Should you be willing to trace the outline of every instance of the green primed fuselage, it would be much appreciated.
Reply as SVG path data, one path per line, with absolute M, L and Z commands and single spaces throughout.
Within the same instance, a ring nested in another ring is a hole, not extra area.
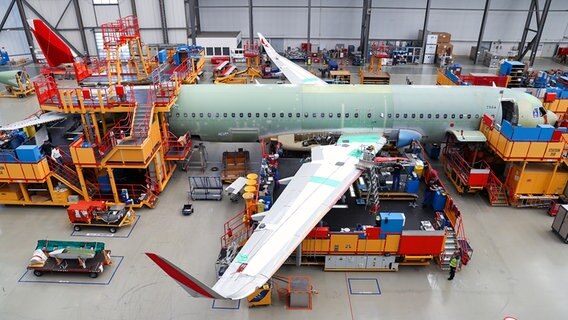
M 184 85 L 181 90 L 176 106 L 169 115 L 170 130 L 176 134 L 182 134 L 188 131 L 206 141 L 255 141 L 259 138 L 294 133 L 331 131 L 338 132 L 380 132 L 386 129 L 410 129 L 421 133 L 427 141 L 441 141 L 447 129 L 478 130 L 482 114 L 491 114 L 499 124 L 502 116 L 501 99 L 514 99 L 518 107 L 519 123 L 529 127 L 546 121 L 542 117 L 534 115 L 533 110 L 543 106 L 537 98 L 522 92 L 503 88 L 463 86 L 410 86 L 330 85 L 326 86 L 310 85 Z

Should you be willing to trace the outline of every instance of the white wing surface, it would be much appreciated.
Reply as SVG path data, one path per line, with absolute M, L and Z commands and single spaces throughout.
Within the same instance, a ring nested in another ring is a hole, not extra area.
M 269 57 L 272 61 L 281 71 L 292 84 L 310 84 L 327 85 L 327 83 L 321 79 L 295 63 L 277 53 L 270 44 L 264 37 L 261 33 L 257 33 L 260 39 L 261 44 Z
M 365 148 L 373 147 L 375 151 L 380 149 L 386 142 L 385 138 L 377 134 L 342 136 L 334 146 L 320 146 L 312 148 L 312 162 L 303 164 L 246 243 L 220 279 L 212 288 L 208 288 L 166 260 L 154 254 L 147 255 L 194 297 L 221 297 L 229 299 L 240 299 L 249 295 L 258 287 L 262 286 L 281 266 L 288 257 L 301 243 L 306 236 L 325 215 L 360 175 L 362 171 L 357 166 Z

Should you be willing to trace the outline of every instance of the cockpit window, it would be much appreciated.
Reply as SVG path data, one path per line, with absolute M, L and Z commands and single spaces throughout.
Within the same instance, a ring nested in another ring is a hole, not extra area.
M 546 115 L 546 109 L 545 111 L 544 107 L 539 107 L 540 116 L 542 117 Z

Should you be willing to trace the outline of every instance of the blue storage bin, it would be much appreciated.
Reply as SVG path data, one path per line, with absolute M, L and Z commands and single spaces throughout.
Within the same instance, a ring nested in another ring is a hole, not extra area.
M 5 151 L 0 151 L 0 163 L 13 163 L 18 162 L 18 160 L 15 151 L 11 150 L 3 150 Z
M 398 233 L 402 232 L 402 230 L 405 224 L 405 216 L 403 213 L 391 212 L 380 212 L 376 219 L 380 221 L 381 234 L 392 233 Z
M 36 145 L 22 145 L 17 148 L 16 147 L 16 152 L 18 159 L 22 162 L 27 162 L 34 163 L 39 161 L 42 157 L 42 155 L 38 146 Z
M 507 139 L 511 140 L 513 135 L 513 130 L 514 130 L 512 125 L 509 121 L 505 120 L 503 120 L 501 124 L 501 134 L 507 138 Z
M 516 126 L 518 127 L 515 127 L 513 132 L 512 139 L 510 140 L 517 141 L 538 141 L 538 139 L 540 135 L 540 128 L 524 128 L 520 126 Z
M 418 193 L 419 187 L 419 181 L 418 179 L 413 177 L 412 179 L 407 180 L 404 192 L 411 193 Z M 416 175 L 415 173 L 412 174 Z
M 555 128 L 551 125 L 547 124 L 539 124 L 538 126 L 540 129 L 539 141 L 550 141 L 552 138 L 553 133 Z
M 438 191 L 437 191 L 434 196 L 432 203 L 432 206 L 435 211 L 443 211 L 445 206 L 446 200 L 446 195 L 444 192 Z
M 165 63 L 167 60 L 167 53 L 166 49 L 161 49 L 163 50 L 158 51 L 158 62 L 161 63 Z
M 100 186 L 100 191 L 103 193 L 111 193 L 112 191 L 110 183 L 110 177 L 107 175 L 103 176 L 98 176 L 98 182 Z

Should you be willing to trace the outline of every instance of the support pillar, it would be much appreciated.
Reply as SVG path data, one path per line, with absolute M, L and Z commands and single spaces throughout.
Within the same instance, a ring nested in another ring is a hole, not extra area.
M 90 55 L 86 38 L 84 25 L 81 12 L 80 7 L 78 0 L 72 0 L 75 10 L 76 17 L 79 29 L 80 29 L 80 34 L 84 52 L 88 56 Z
M 310 44 L 311 42 L 311 0 L 308 0 L 308 12 L 307 29 L 307 43 Z
M 424 20 L 423 28 L 422 45 L 421 55 L 422 59 L 421 60 L 423 64 L 424 62 L 427 42 L 428 30 L 428 26 L 430 10 L 431 1 L 427 0 L 426 4 Z
M 248 5 L 249 13 L 249 26 L 250 40 L 252 44 L 254 40 L 253 19 L 253 0 L 249 0 L 249 7 Z
M 364 66 L 367 62 L 368 53 L 369 37 L 369 30 L 370 26 L 371 12 L 372 0 L 364 0 L 363 4 L 362 19 L 360 46 L 363 63 Z
M 76 166 L 77 177 L 78 177 L 82 192 L 83 192 L 83 196 L 86 201 L 90 201 L 91 200 L 89 194 L 87 187 L 86 188 L 87 185 L 85 181 L 84 176 L 82 172 L 82 167 L 78 166 Z
M 297 267 L 299 267 L 301 266 L 302 252 L 302 243 L 300 243 L 300 244 L 296 249 L 296 259 L 295 263 Z
M 484 33 L 486 23 L 488 12 L 490 5 L 490 0 L 486 0 L 482 19 L 476 49 L 477 54 L 476 55 L 474 59 L 474 64 L 477 64 L 479 59 L 480 53 L 480 48 Z
M 116 185 L 114 176 L 112 168 L 107 167 L 107 173 L 109 177 L 110 184 L 114 199 L 115 204 L 116 203 L 120 203 L 119 193 Z
M 165 0 L 158 0 L 159 4 L 159 8 L 161 20 L 162 35 L 164 43 L 169 43 L 168 32 L 167 21 L 165 7 Z
M 38 61 L 34 48 L 34 43 L 30 28 L 27 21 L 27 18 L 22 0 L 16 0 L 17 7 L 19 12 L 24 30 L 31 55 L 34 63 L 38 63 Z

